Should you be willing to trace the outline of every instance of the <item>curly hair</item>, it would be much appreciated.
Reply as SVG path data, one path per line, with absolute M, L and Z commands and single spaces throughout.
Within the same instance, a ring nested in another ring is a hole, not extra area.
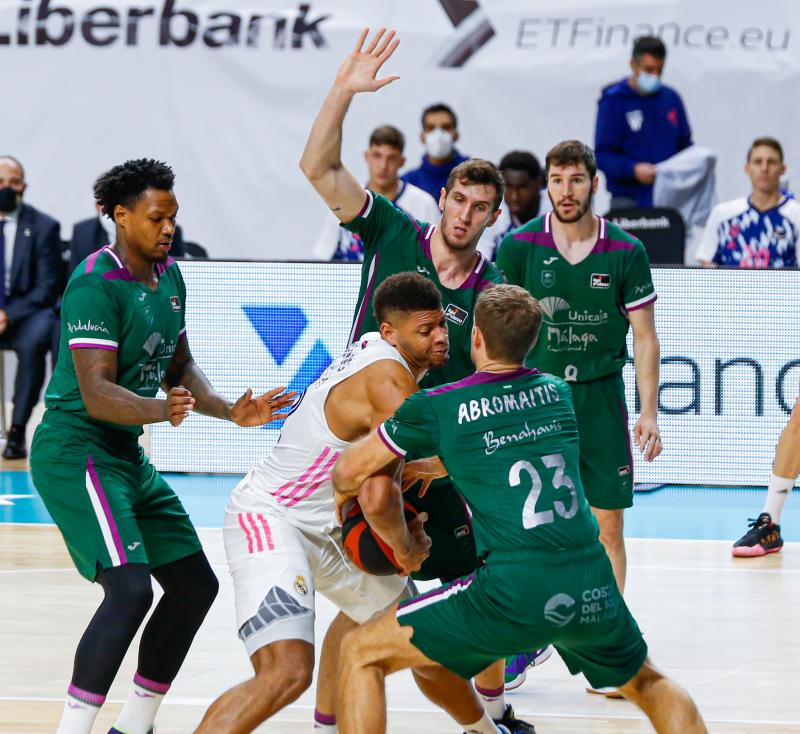
M 436 310 L 442 308 L 441 294 L 432 281 L 417 273 L 411 272 L 401 272 L 386 278 L 376 290 L 373 301 L 373 312 L 378 324 L 388 320 L 392 312 L 409 314 L 416 311 L 429 310 Z
M 145 191 L 150 188 L 166 191 L 173 190 L 175 175 L 170 166 L 163 162 L 152 159 L 135 159 L 116 166 L 101 175 L 94 184 L 94 197 L 105 215 L 112 219 L 115 207 L 119 204 L 131 208 Z

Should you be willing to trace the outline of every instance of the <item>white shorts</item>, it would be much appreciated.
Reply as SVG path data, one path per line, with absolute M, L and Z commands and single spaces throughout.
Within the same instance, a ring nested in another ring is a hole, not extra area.
M 279 640 L 301 639 L 314 644 L 315 592 L 319 591 L 345 614 L 358 623 L 363 623 L 395 601 L 404 591 L 408 580 L 397 576 L 372 576 L 361 571 L 347 559 L 341 545 L 339 528 L 329 534 L 300 529 L 263 507 L 247 512 L 240 504 L 230 504 L 226 510 L 223 536 L 228 561 L 234 584 L 237 627 L 249 655 L 266 645 Z

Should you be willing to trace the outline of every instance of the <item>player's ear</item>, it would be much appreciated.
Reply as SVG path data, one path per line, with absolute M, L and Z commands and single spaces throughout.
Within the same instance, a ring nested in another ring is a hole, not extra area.
M 395 328 L 387 321 L 384 321 L 380 323 L 379 329 L 381 336 L 385 341 L 395 347 L 396 340 L 395 338 L 396 332 Z
M 124 228 L 127 219 L 128 209 L 121 204 L 116 204 L 113 211 L 113 216 L 114 222 Z
M 486 227 L 491 227 L 495 223 L 502 212 L 502 208 L 498 208 L 492 214 L 490 219 L 487 223 Z
M 599 184 L 599 177 L 600 176 L 596 175 L 595 176 L 592 183 L 592 195 L 596 195 L 598 190 Z

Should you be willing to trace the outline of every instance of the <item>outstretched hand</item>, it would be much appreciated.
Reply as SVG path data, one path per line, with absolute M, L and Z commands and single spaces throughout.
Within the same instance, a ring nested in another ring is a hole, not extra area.
M 395 38 L 395 31 L 391 29 L 384 39 L 386 28 L 379 29 L 365 50 L 362 49 L 369 33 L 369 28 L 363 28 L 354 50 L 345 59 L 340 67 L 336 77 L 336 84 L 352 93 L 365 92 L 373 92 L 398 79 L 400 76 L 392 75 L 377 79 L 377 75 L 382 66 L 393 54 L 399 43 L 399 38 Z
M 436 479 L 447 476 L 448 473 L 438 456 L 420 459 L 406 462 L 403 469 L 401 484 L 401 490 L 405 492 L 418 482 L 422 481 L 418 494 L 419 497 L 423 497 L 427 491 L 431 483 Z
M 296 392 L 284 392 L 285 387 L 278 387 L 254 398 L 250 388 L 234 403 L 229 412 L 230 419 L 238 425 L 244 427 L 250 427 L 263 425 L 273 421 L 286 418 L 286 412 L 277 412 L 292 406 Z

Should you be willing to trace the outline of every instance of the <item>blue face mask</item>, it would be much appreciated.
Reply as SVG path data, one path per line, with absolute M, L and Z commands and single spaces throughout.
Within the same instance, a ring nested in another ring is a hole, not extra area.
M 641 71 L 636 80 L 637 87 L 645 94 L 653 94 L 659 90 L 661 85 L 661 81 L 660 76 Z

